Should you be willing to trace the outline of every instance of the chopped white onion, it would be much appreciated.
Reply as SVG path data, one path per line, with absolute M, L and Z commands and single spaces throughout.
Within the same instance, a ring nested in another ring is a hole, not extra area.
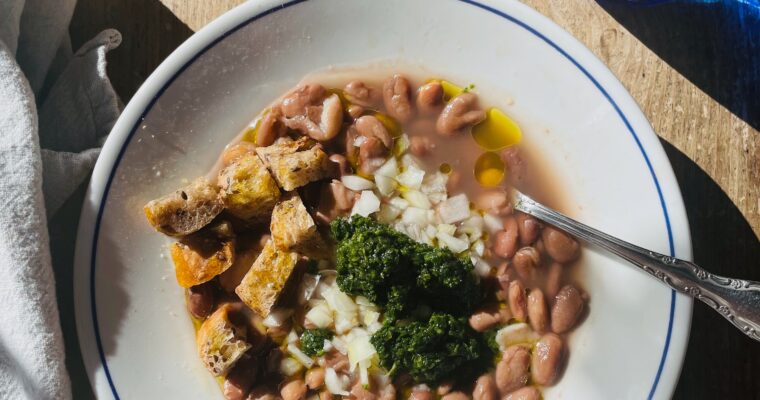
M 337 375 L 336 371 L 332 368 L 327 368 L 325 371 L 325 384 L 329 392 L 336 395 L 347 396 L 350 394 L 346 389 L 348 385 Z
M 305 304 L 313 295 L 319 282 L 321 276 L 306 273 L 303 276 L 299 290 L 299 304 Z
M 389 224 L 393 222 L 401 213 L 401 209 L 398 208 L 389 204 L 381 204 L 379 212 L 376 215 L 376 219 L 381 223 Z
M 477 275 L 481 277 L 486 277 L 490 276 L 492 268 L 489 264 L 482 259 L 478 257 L 471 257 L 471 261 L 473 261 L 474 269 Z
M 407 188 L 416 190 L 419 189 L 421 185 L 425 175 L 425 171 L 415 166 L 410 165 L 400 174 L 396 178 L 397 182 Z
M 469 248 L 469 242 L 457 238 L 449 234 L 439 231 L 436 236 L 442 246 L 450 249 L 453 253 L 457 254 L 463 252 Z
M 391 178 L 395 178 L 399 173 L 398 167 L 398 163 L 395 157 L 389 157 L 387 161 L 374 172 L 375 177 L 379 176 L 383 176 Z
M 374 188 L 375 184 L 371 181 L 357 175 L 345 175 L 341 177 L 341 181 L 345 187 L 353 191 L 357 192 Z
M 415 190 L 408 190 L 400 194 L 404 199 L 408 201 L 411 206 L 426 209 L 430 209 L 432 205 L 430 201 L 425 194 L 419 191 Z
M 288 351 L 295 359 L 306 367 L 309 368 L 314 364 L 314 360 L 304 353 L 293 343 L 289 343 L 287 346 Z
M 341 354 L 346 355 L 348 352 L 348 348 L 345 342 L 339 337 L 334 337 L 332 340 L 332 344 Z
M 369 335 L 365 333 L 366 334 L 357 334 L 348 345 L 348 354 L 350 369 L 352 369 L 363 360 L 371 360 L 376 353 L 375 347 L 371 344 Z
M 472 250 L 477 256 L 482 257 L 485 251 L 485 243 L 481 240 L 477 240 L 472 244 L 471 248 Z
M 388 196 L 392 194 L 395 190 L 397 186 L 397 182 L 391 177 L 375 174 L 375 183 L 379 192 L 384 196 Z
M 378 197 L 370 190 L 363 190 L 359 198 L 354 205 L 352 210 L 351 215 L 355 215 L 357 214 L 367 218 L 371 214 L 379 211 L 380 207 L 380 201 Z
M 460 194 L 449 198 L 441 203 L 438 208 L 438 212 L 443 222 L 451 224 L 463 221 L 470 217 L 470 204 L 469 200 L 465 194 Z
M 407 153 L 402 156 L 400 160 L 401 165 L 405 170 L 405 168 L 414 167 L 420 169 L 421 169 L 420 164 L 421 164 L 417 158 L 408 153 Z
M 527 323 L 516 323 L 507 326 L 499 330 L 496 335 L 495 340 L 501 350 L 504 351 L 511 345 L 521 343 L 530 343 L 538 340 L 538 336 L 530 327 Z
M 295 330 L 291 330 L 286 338 L 288 344 L 289 343 L 294 343 L 298 341 L 299 339 L 299 337 Z
M 313 324 L 319 328 L 326 328 L 333 324 L 333 317 L 332 313 L 325 302 L 322 304 L 312 308 L 306 313 L 305 318 Z
M 408 201 L 400 197 L 392 197 L 389 201 L 388 199 L 388 204 L 389 204 L 401 210 L 402 210 L 406 209 L 409 205 Z
M 270 312 L 270 313 L 262 322 L 263 325 L 270 328 L 279 327 L 293 314 L 293 310 L 286 308 L 276 308 Z
M 504 229 L 503 223 L 502 219 L 499 218 L 491 214 L 484 214 L 483 217 L 485 227 L 489 233 L 493 234 Z
M 324 339 L 323 346 L 323 350 L 326 352 L 328 352 L 333 349 L 333 345 L 331 341 L 326 339 Z
M 413 207 L 409 207 L 403 211 L 401 221 L 405 224 L 411 224 L 417 227 L 424 226 L 428 224 L 428 215 L 426 210 L 421 208 Z
M 285 357 L 281 360 L 279 369 L 281 374 L 287 377 L 292 376 L 300 372 L 303 368 L 303 364 L 296 360 L 290 357 Z
M 430 237 L 435 237 L 437 230 L 433 225 L 428 225 L 425 229 L 425 233 Z
M 402 134 L 401 136 L 397 138 L 394 144 L 394 153 L 398 155 L 402 154 L 406 152 L 410 145 L 410 140 L 407 134 Z

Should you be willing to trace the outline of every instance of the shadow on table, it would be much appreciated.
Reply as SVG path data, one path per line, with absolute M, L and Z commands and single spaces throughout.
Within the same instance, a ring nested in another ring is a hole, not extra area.
M 604 9 L 651 50 L 690 81 L 754 128 L 760 130 L 760 0 L 727 0 L 723 1 L 689 0 L 596 0 Z
M 694 261 L 701 266 L 717 274 L 760 281 L 760 244 L 749 224 L 720 187 L 695 163 L 666 141 L 661 140 L 675 172 L 687 210 L 693 246 Z M 674 399 L 707 399 L 754 398 L 760 391 L 760 382 L 757 378 L 757 373 L 760 369 L 760 345 L 740 332 L 710 308 L 699 302 L 695 302 L 689 345 L 680 381 L 674 395 Z

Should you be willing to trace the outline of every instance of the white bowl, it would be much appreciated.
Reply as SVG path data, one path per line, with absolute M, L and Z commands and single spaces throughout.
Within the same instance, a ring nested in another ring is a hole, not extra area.
M 422 65 L 440 76 L 476 85 L 480 92 L 488 94 L 523 126 L 527 142 L 541 153 L 571 207 L 565 210 L 584 222 L 639 245 L 687 259 L 691 256 L 689 232 L 682 200 L 668 160 L 648 122 L 626 90 L 593 54 L 551 21 L 516 1 L 472 0 L 319 0 L 282 2 L 265 0 L 243 4 L 196 33 L 163 62 L 133 97 L 111 133 L 96 166 L 82 212 L 77 241 L 75 292 L 79 340 L 91 382 L 99 398 L 150 399 L 222 399 L 220 389 L 196 357 L 192 325 L 165 249 L 169 241 L 153 231 L 144 220 L 141 207 L 147 200 L 179 187 L 183 178 L 193 178 L 208 169 L 225 144 L 264 106 L 308 72 L 334 65 L 365 63 L 374 60 L 397 60 Z M 571 337 L 569 365 L 560 384 L 545 391 L 545 399 L 614 399 L 670 398 L 678 378 L 688 338 L 692 302 L 632 267 L 593 248 L 586 250 L 580 275 L 591 297 L 589 318 Z

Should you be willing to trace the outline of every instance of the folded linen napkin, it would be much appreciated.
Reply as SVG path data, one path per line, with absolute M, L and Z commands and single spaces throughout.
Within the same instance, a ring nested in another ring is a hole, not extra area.
M 48 0 L 2 0 L 0 4 L 0 304 L 4 305 L 0 327 L 0 399 L 71 399 L 70 383 L 64 361 L 64 347 L 56 301 L 55 284 L 50 255 L 47 220 L 86 179 L 99 153 L 99 148 L 120 112 L 119 101 L 106 75 L 105 53 L 119 45 L 121 38 L 117 31 L 105 30 L 72 55 L 68 29 L 76 0 L 57 0 L 54 5 Z

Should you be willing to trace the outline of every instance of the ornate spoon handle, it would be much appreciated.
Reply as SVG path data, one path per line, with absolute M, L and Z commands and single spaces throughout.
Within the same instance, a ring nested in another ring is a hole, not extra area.
M 578 238 L 601 247 L 639 267 L 675 290 L 700 300 L 711 307 L 747 335 L 760 342 L 760 282 L 729 278 L 712 274 L 693 263 L 645 249 L 606 234 L 574 220 L 537 202 L 516 190 L 514 196 L 515 209 L 535 217 L 568 232 Z

